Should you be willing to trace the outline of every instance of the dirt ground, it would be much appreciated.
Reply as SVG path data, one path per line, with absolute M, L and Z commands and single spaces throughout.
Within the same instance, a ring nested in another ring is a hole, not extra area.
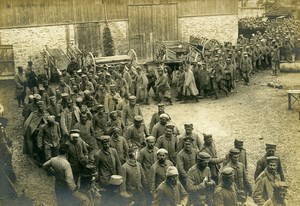
M 300 74 L 281 74 L 277 77 L 270 76 L 271 71 L 266 71 L 262 73 L 256 74 L 252 77 L 250 86 L 245 86 L 238 82 L 237 90 L 228 97 L 221 97 L 219 100 L 207 99 L 202 100 L 198 103 L 181 104 L 176 103 L 172 106 L 167 106 L 166 111 L 182 132 L 184 122 L 189 122 L 194 124 L 195 132 L 200 133 L 212 133 L 216 144 L 219 156 L 224 156 L 233 146 L 233 142 L 235 138 L 241 137 L 245 139 L 245 147 L 248 153 L 249 175 L 253 185 L 253 176 L 256 163 L 259 158 L 264 155 L 265 142 L 273 142 L 277 144 L 277 150 L 282 159 L 284 171 L 286 175 L 286 179 L 290 187 L 288 196 L 290 205 L 295 206 L 299 205 L 300 199 L 299 195 L 300 191 L 300 170 L 299 159 L 300 155 L 299 126 L 299 109 L 295 107 L 292 111 L 287 110 L 287 90 L 292 89 L 300 89 Z M 0 84 L 0 101 L 4 106 L 6 111 L 5 116 L 9 118 L 9 125 L 7 129 L 7 134 L 13 139 L 13 164 L 15 172 L 17 176 L 16 188 L 19 194 L 24 189 L 27 196 L 33 199 L 36 205 L 43 203 L 50 206 L 55 206 L 54 187 L 54 182 L 53 178 L 48 177 L 44 171 L 36 166 L 28 157 L 22 154 L 22 124 L 21 109 L 17 108 L 17 103 L 14 99 L 14 86 L 12 82 L 2 81 Z M 141 107 L 146 123 L 149 123 L 151 114 L 155 112 L 158 108 L 153 104 Z M 283 84 L 283 89 L 276 89 L 265 85 L 269 82 L 278 82 Z

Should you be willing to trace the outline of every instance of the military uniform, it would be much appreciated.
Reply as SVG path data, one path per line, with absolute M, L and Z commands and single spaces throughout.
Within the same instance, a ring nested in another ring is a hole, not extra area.
M 154 192 L 159 185 L 166 179 L 166 171 L 169 166 L 173 166 L 173 163 L 169 160 L 165 160 L 165 164 L 161 165 L 158 161 L 153 164 L 150 169 L 150 179 L 149 183 L 150 185 L 150 189 L 151 193 L 155 193 Z

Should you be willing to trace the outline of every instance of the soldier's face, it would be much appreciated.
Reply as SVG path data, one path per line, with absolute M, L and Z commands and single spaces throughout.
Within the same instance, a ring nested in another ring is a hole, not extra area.
M 270 162 L 268 165 L 268 170 L 270 173 L 274 173 L 276 171 L 277 167 L 277 163 L 275 162 Z
M 159 108 L 158 106 L 158 111 L 160 114 L 164 113 L 164 108 L 165 107 L 161 106 Z
M 78 137 L 76 136 L 70 135 L 70 138 L 71 142 L 76 143 L 78 142 Z
M 209 138 L 205 139 L 205 144 L 209 146 L 212 145 L 212 138 Z
M 160 122 L 163 126 L 164 125 L 167 123 L 168 119 L 166 118 L 160 118 Z
M 189 142 L 185 142 L 184 145 L 185 150 L 190 151 L 191 147 L 191 143 Z
M 155 144 L 155 140 L 148 140 L 147 143 L 147 145 L 149 149 L 153 149 Z
M 187 127 L 185 128 L 186 134 L 191 134 L 192 130 L 192 128 L 191 127 Z
M 204 169 L 208 166 L 208 162 L 210 161 L 207 160 L 197 159 L 197 163 L 199 168 L 203 170 Z
M 239 154 L 235 155 L 231 155 L 231 159 L 232 163 L 237 163 L 238 162 Z
M 267 156 L 274 156 L 275 152 L 275 149 L 268 149 L 266 150 Z
M 176 185 L 177 183 L 177 175 L 175 175 L 167 177 L 168 181 L 173 185 Z
M 167 137 L 168 137 L 172 136 L 173 130 L 174 129 L 168 128 L 167 128 L 165 133 Z
M 136 104 L 136 100 L 134 99 L 130 100 L 129 102 L 131 106 L 135 106 Z
M 110 143 L 108 142 L 104 142 L 102 143 L 102 147 L 104 150 L 108 150 L 110 146 Z
M 157 158 L 160 163 L 164 163 L 166 159 L 167 155 L 166 157 L 166 154 L 161 154 L 160 152 L 157 156 Z

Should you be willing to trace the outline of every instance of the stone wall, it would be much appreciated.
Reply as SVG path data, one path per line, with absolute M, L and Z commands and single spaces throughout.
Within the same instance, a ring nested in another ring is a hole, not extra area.
M 265 11 L 263 8 L 255 8 L 257 7 L 250 8 L 246 7 L 244 8 L 239 8 L 238 11 L 238 16 L 239 18 L 252 17 L 260 17 L 264 15 Z
M 74 30 L 72 25 L 62 25 L 60 26 L 54 26 L 32 27 L 25 28 L 3 29 L 0 30 L 1 44 L 6 44 L 13 45 L 14 51 L 15 66 L 21 66 L 26 67 L 28 60 L 32 60 L 35 67 L 41 71 L 44 65 L 43 58 L 43 52 L 46 44 L 50 48 L 61 48 L 65 53 L 67 48 L 66 35 L 66 26 L 69 26 L 70 31 L 69 40 L 74 42 Z
M 225 41 L 229 41 L 235 43 L 238 36 L 238 15 L 223 15 L 221 16 L 211 16 L 191 17 L 187 17 L 179 18 L 178 21 L 179 39 L 182 41 L 189 41 L 190 36 L 202 36 L 211 39 L 216 39 L 221 42 Z
M 67 46 L 69 43 L 73 44 L 77 42 L 76 40 L 75 29 L 74 25 L 70 24 L 70 25 L 49 26 L 33 27 L 20 28 L 6 29 L 0 29 L 0 44 L 13 45 L 14 50 L 14 54 L 15 66 L 22 66 L 26 68 L 28 60 L 32 60 L 34 64 L 35 68 L 38 68 L 38 72 L 42 74 L 44 65 L 43 54 L 46 45 L 50 48 L 61 48 L 66 54 Z M 114 22 L 109 22 L 109 26 L 112 34 L 115 46 L 115 50 L 116 54 L 125 54 L 129 50 L 128 29 L 128 21 L 116 21 Z M 103 33 L 104 23 L 100 23 L 100 32 Z M 102 44 L 102 38 L 100 43 Z M 99 36 L 102 37 L 102 34 Z

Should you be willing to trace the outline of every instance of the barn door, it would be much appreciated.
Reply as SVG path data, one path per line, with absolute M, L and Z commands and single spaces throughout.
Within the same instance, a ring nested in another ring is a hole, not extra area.
M 15 69 L 14 68 L 14 60 L 13 49 L 13 45 L 0 45 L 0 76 L 14 76 Z
M 78 47 L 82 52 L 86 53 L 87 52 L 92 52 L 93 54 L 97 54 L 101 53 L 100 27 L 99 23 L 81 23 L 83 24 L 79 24 L 76 26 L 77 42 Z
M 139 59 L 146 60 L 153 60 L 154 44 L 156 40 L 162 41 L 166 41 L 177 40 L 177 6 L 176 2 L 171 4 L 137 5 L 128 5 L 129 31 L 130 49 L 134 49 L 136 52 Z
M 151 41 L 150 37 L 152 32 L 152 6 L 150 5 L 138 5 L 134 6 L 129 6 L 128 12 L 129 18 L 129 27 L 130 45 L 130 49 L 134 49 L 137 54 L 138 58 L 143 59 L 150 59 L 151 57 Z

